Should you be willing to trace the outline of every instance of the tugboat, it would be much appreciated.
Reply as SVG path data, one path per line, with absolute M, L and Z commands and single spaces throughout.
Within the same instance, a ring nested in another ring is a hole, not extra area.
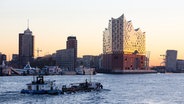
M 38 75 L 37 77 L 36 75 L 36 80 L 35 82 L 35 77 L 33 77 L 33 81 L 32 82 L 27 84 L 27 89 L 22 89 L 21 92 L 23 94 L 55 94 L 53 95 L 58 94 L 62 94 L 62 90 L 59 90 L 55 84 L 55 82 L 54 84 L 55 80 L 53 81 L 44 81 L 44 77 L 42 75 Z

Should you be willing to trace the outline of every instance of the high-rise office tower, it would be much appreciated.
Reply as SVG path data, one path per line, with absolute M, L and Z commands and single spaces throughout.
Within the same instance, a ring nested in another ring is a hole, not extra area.
M 145 32 L 143 32 L 138 28 L 139 29 L 134 29 L 134 28 L 131 21 L 126 21 L 124 15 L 123 15 L 116 19 L 112 18 L 109 21 L 108 26 L 103 32 L 103 63 L 104 69 L 115 70 L 126 70 L 145 69 L 144 63 L 145 59 Z
M 30 31 L 29 27 L 23 32 L 25 33 L 19 33 L 19 63 L 20 67 L 21 67 L 25 66 L 28 62 L 32 62 L 34 57 L 34 36 L 32 35 L 32 31 Z
M 77 40 L 75 36 L 70 36 L 67 38 L 66 47 L 68 49 L 74 49 L 74 61 L 75 65 L 74 68 L 76 68 L 77 52 Z
M 165 68 L 166 66 L 166 71 L 169 72 L 176 72 L 176 68 L 177 58 L 177 51 L 175 50 L 167 50 L 166 53 L 166 64 Z

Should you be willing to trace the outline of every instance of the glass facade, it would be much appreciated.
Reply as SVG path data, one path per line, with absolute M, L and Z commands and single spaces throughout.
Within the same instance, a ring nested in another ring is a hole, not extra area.
M 103 33 L 103 52 L 104 54 L 119 53 L 130 54 L 134 53 L 142 55 L 146 54 L 145 53 L 145 32 L 143 32 L 138 28 L 139 29 L 134 29 L 134 28 L 131 21 L 126 21 L 124 15 L 123 15 L 116 19 L 112 18 L 109 21 L 108 28 L 105 29 Z

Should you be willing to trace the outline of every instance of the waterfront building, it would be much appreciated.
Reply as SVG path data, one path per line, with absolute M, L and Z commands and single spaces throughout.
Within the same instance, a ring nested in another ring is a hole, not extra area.
M 0 76 L 4 75 L 3 74 L 3 69 L 1 65 L 0 66 Z
M 76 67 L 79 67 L 83 65 L 83 58 L 79 57 L 78 56 L 76 63 L 77 64 Z
M 165 63 L 166 71 L 169 72 L 175 72 L 178 70 L 176 70 L 177 56 L 177 51 L 175 50 L 167 50 L 166 53 L 166 65 Z
M 4 62 L 2 61 L 6 62 L 7 58 L 5 54 L 2 54 L 0 51 L 0 65 Z
M 94 68 L 98 69 L 99 67 L 99 56 L 88 55 L 84 55 L 82 59 L 83 66 L 89 68 Z
M 12 54 L 12 58 L 10 62 L 9 63 L 10 66 L 14 68 L 18 68 L 19 64 L 19 55 L 17 54 Z
M 93 56 L 91 55 L 84 55 L 83 58 L 83 66 L 89 68 L 92 66 L 93 62 Z
M 67 36 L 66 49 L 74 49 L 74 64 L 75 62 L 74 67 L 75 69 L 76 67 L 77 62 L 76 64 L 77 58 L 77 40 L 75 36 L 69 36 L 68 38 Z
M 184 70 L 184 60 L 178 59 L 176 63 L 176 69 L 181 72 L 183 72 Z
M 115 18 L 111 18 L 111 20 L 109 20 L 108 28 L 105 28 L 104 32 L 103 30 L 103 46 L 102 65 L 102 69 L 106 71 L 113 71 L 132 70 L 145 70 L 146 68 L 146 58 L 145 53 L 146 55 L 145 42 L 145 32 L 142 32 L 140 28 L 134 29 L 132 22 L 125 19 L 124 14 L 123 15 L 116 19 Z
M 18 61 L 19 55 L 17 54 L 12 54 L 12 61 Z
M 19 33 L 19 67 L 21 67 L 25 66 L 28 62 L 32 62 L 34 57 L 34 36 L 32 35 L 32 31 L 30 31 L 29 27 L 23 32 L 25 33 Z
M 45 66 L 55 66 L 56 65 L 56 61 L 54 57 L 52 57 L 54 56 L 49 54 L 41 57 L 38 57 L 35 59 L 34 60 L 31 64 L 33 67 L 37 67 L 42 68 Z
M 67 49 L 57 50 L 56 53 L 56 65 L 63 69 L 65 69 L 69 71 L 74 71 L 75 69 L 75 63 L 74 56 L 75 58 L 74 54 L 74 50 L 72 47 L 71 49 Z
M 57 66 L 44 66 L 41 71 L 42 74 L 51 75 L 56 75 L 61 74 L 61 69 Z

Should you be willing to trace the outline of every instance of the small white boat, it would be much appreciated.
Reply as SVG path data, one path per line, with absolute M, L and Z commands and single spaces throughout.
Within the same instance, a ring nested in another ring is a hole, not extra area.
M 26 70 L 34 70 L 36 68 L 31 67 L 29 61 L 26 65 L 26 67 L 25 65 L 23 69 Z
M 62 92 L 62 90 L 59 90 L 55 84 L 55 82 L 54 84 L 55 80 L 53 81 L 44 81 L 44 77 L 41 75 L 40 75 L 36 77 L 36 82 L 34 77 L 34 80 L 32 82 L 27 84 L 27 89 L 23 89 L 22 88 L 21 93 L 26 94 L 61 94 Z

